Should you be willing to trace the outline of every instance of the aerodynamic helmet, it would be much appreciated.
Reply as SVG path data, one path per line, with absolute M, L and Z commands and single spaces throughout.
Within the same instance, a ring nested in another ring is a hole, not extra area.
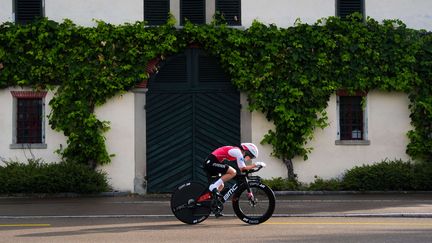
M 258 149 L 256 145 L 252 143 L 242 143 L 241 145 L 244 151 L 245 151 L 245 155 L 247 155 L 253 159 L 258 157 Z

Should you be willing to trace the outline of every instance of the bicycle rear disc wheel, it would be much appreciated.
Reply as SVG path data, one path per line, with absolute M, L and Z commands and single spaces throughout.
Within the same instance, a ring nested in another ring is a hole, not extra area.
M 234 211 L 238 218 L 245 222 L 249 224 L 259 224 L 264 222 L 269 219 L 272 215 L 274 211 L 275 207 L 275 197 L 273 192 L 270 188 L 263 184 L 250 184 L 250 188 L 253 196 L 251 199 L 246 187 L 241 188 L 233 199 L 233 207 Z
M 181 221 L 188 224 L 197 224 L 203 221 L 209 217 L 210 213 L 210 208 L 205 205 L 201 204 L 197 204 L 196 201 L 206 190 L 205 186 L 199 183 L 195 182 L 191 182 L 182 185 L 177 188 L 173 193 L 171 197 L 171 209 L 176 218 Z

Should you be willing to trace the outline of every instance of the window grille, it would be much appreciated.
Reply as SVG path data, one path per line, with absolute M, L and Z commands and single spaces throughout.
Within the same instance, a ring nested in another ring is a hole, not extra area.
M 42 98 L 17 98 L 17 144 L 28 143 L 42 143 L 42 104 Z
M 362 103 L 363 96 L 340 96 L 339 99 L 340 136 L 340 140 L 364 140 L 364 124 Z

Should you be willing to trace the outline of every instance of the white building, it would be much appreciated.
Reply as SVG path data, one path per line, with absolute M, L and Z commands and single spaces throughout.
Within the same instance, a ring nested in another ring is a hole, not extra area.
M 155 15 L 154 9 L 169 10 L 181 26 L 183 17 L 188 17 L 198 23 L 210 23 L 216 10 L 225 11 L 228 22 L 233 25 L 248 28 L 255 19 L 267 24 L 275 24 L 280 27 L 292 26 L 297 19 L 311 24 L 322 18 L 338 15 L 343 16 L 347 11 L 356 10 L 379 21 L 385 19 L 400 19 L 410 28 L 432 30 L 432 0 L 271 0 L 267 1 L 257 0 L 128 0 L 121 1 L 109 0 L 76 1 L 58 0 L 0 0 L 0 22 L 15 21 L 20 22 L 31 21 L 32 15 L 41 15 L 59 22 L 69 18 L 78 25 L 93 26 L 95 18 L 115 24 L 146 20 L 155 24 L 165 19 L 167 15 Z M 167 161 L 178 155 L 173 152 L 169 155 L 165 142 L 156 139 L 164 136 L 159 121 L 155 125 L 150 120 L 161 112 L 166 112 L 167 107 L 162 107 L 158 110 L 152 110 L 153 99 L 167 100 L 164 91 L 167 87 L 155 86 L 152 94 L 152 79 L 148 87 L 140 88 L 114 98 L 95 111 L 100 120 L 110 121 L 110 129 L 106 134 L 108 152 L 116 154 L 111 164 L 100 168 L 108 172 L 114 190 L 142 193 L 147 191 L 162 191 L 180 182 L 181 178 L 175 173 L 171 173 L 172 168 L 178 172 L 184 173 L 197 167 L 193 161 L 194 156 L 199 158 L 211 151 L 200 150 L 204 143 L 198 135 L 189 141 L 189 136 L 176 138 L 169 145 L 182 147 L 181 142 L 187 144 L 192 143 L 193 154 L 184 160 L 191 164 L 183 168 L 182 161 Z M 388 93 L 373 91 L 366 95 L 366 108 L 362 114 L 360 131 L 352 127 L 348 134 L 342 135 L 341 120 L 339 116 L 342 102 L 357 102 L 346 100 L 344 94 L 333 94 L 327 108 L 329 126 L 322 130 L 317 130 L 314 139 L 307 145 L 314 148 L 307 161 L 300 158 L 294 158 L 294 167 L 300 181 L 311 182 L 317 176 L 327 179 L 341 175 L 345 170 L 354 166 L 393 158 L 408 160 L 409 156 L 405 152 L 408 143 L 407 132 L 411 130 L 407 95 L 402 93 Z M 54 162 L 60 159 L 54 151 L 61 145 L 66 145 L 66 138 L 61 134 L 52 130 L 48 124 L 48 119 L 44 118 L 40 128 L 42 132 L 38 143 L 21 143 L 17 129 L 18 103 L 22 97 L 34 97 L 41 100 L 40 106 L 43 117 L 50 113 L 49 101 L 54 97 L 52 93 L 36 93 L 27 88 L 10 87 L 0 91 L 0 158 L 24 160 L 31 157 L 42 158 L 48 162 Z M 238 136 L 241 141 L 250 141 L 258 145 L 267 131 L 273 127 L 260 112 L 248 113 L 246 95 L 228 91 L 229 95 L 213 93 L 209 87 L 208 92 L 216 97 L 231 100 L 225 105 L 239 103 L 243 106 L 238 112 Z M 280 160 L 270 156 L 272 149 L 269 145 L 260 146 L 260 159 L 268 164 L 267 168 L 260 173 L 264 177 L 286 177 L 286 167 Z M 190 126 L 196 132 L 203 132 L 196 121 L 201 117 L 195 114 L 180 123 Z M 192 66 L 197 57 L 207 57 L 203 53 L 191 50 L 185 52 L 184 59 L 191 60 Z M 185 96 L 177 98 L 168 107 L 180 104 Z M 198 109 L 203 104 L 196 102 L 191 109 Z M 153 81 L 169 77 L 158 74 Z M 188 114 L 189 110 L 175 109 L 183 114 Z M 202 64 L 197 63 L 193 68 L 198 68 Z M 173 57 L 172 62 L 180 61 Z M 219 67 L 212 67 L 217 71 Z

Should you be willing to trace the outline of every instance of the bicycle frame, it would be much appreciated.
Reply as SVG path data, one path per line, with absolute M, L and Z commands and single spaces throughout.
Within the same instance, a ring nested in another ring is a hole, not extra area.
M 221 202 L 224 203 L 229 200 L 230 197 L 236 193 L 239 188 L 240 188 L 245 184 L 249 193 L 251 192 L 249 184 L 249 182 L 260 183 L 261 178 L 258 176 L 249 176 L 249 173 L 244 173 L 246 174 L 241 174 L 236 176 L 234 179 L 236 181 L 233 185 L 226 188 L 221 192 L 222 196 Z M 198 198 L 197 202 L 200 203 L 210 199 L 212 199 L 212 193 L 210 192 L 206 192 Z

